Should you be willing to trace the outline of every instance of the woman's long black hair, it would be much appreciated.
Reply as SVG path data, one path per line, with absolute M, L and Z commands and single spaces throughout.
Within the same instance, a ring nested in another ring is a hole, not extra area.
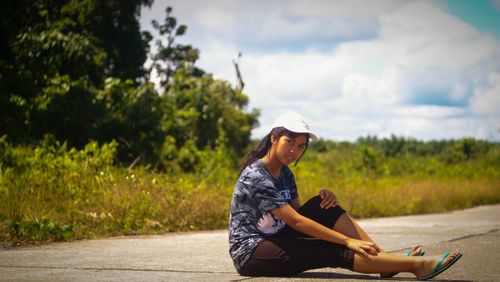
M 290 131 L 283 127 L 277 127 L 272 129 L 270 133 L 263 138 L 254 150 L 251 151 L 245 158 L 240 167 L 239 174 L 240 175 L 246 167 L 250 165 L 267 154 L 272 145 L 272 136 L 274 136 L 275 140 L 279 140 L 282 136 L 286 136 L 290 138 L 295 138 L 306 133 L 298 133 Z M 305 153 L 308 147 L 309 139 L 309 135 L 307 134 L 307 138 L 306 147 L 302 155 L 294 162 L 296 166 L 301 158 Z

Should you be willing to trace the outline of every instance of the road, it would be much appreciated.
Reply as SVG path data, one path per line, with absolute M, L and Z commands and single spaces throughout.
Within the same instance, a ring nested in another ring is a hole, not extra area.
M 244 281 L 319 281 L 324 279 L 351 281 L 371 281 L 379 279 L 377 275 L 358 274 L 347 270 L 326 268 L 302 273 L 298 276 L 290 278 L 252 278 L 239 276 L 234 269 L 228 253 L 227 230 L 205 232 L 179 233 L 154 236 L 115 237 L 106 239 L 56 243 L 38 246 L 7 248 L 0 248 L 0 281 Z M 404 248 L 418 244 L 423 246 L 427 255 L 439 255 L 448 249 L 460 248 L 464 254 L 461 260 L 452 268 L 439 276 L 433 281 L 500 281 L 500 205 L 491 205 L 447 213 L 359 220 L 360 224 L 384 250 L 401 254 Z M 399 274 L 390 281 L 416 281 L 411 274 Z

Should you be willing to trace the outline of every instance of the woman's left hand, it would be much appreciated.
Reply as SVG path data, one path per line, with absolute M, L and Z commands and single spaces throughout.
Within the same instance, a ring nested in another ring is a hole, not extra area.
M 333 207 L 337 205 L 337 199 L 336 195 L 332 192 L 326 189 L 321 189 L 319 193 L 320 197 L 322 200 L 320 204 L 320 207 L 324 209 L 327 209 Z

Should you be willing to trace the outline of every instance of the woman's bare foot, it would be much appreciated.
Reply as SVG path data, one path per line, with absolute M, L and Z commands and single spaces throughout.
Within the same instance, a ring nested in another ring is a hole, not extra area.
M 414 246 L 410 251 L 405 254 L 408 256 L 422 256 L 424 253 L 419 245 L 415 246 Z M 397 272 L 392 272 L 390 273 L 381 273 L 380 276 L 382 278 L 390 278 L 398 274 Z
M 441 257 L 435 257 L 429 260 L 423 261 L 422 266 L 414 273 L 419 280 L 427 280 L 432 278 L 436 276 L 444 271 L 453 265 L 463 254 L 457 249 L 451 253 L 447 253 Z

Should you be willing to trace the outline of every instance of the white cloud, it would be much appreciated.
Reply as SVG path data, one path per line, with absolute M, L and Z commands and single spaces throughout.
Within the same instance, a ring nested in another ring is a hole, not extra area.
M 266 134 L 275 117 L 288 110 L 298 111 L 310 120 L 311 127 L 325 138 L 354 140 L 361 136 L 369 135 L 388 136 L 392 134 L 411 136 L 420 139 L 460 138 L 465 136 L 500 139 L 496 130 L 499 125 L 498 114 L 500 90 L 498 74 L 500 70 L 500 43 L 490 35 L 481 33 L 463 21 L 449 14 L 435 2 L 421 1 L 381 1 L 374 5 L 366 5 L 366 1 L 281 1 L 212 1 L 197 5 L 190 1 L 174 6 L 174 16 L 190 27 L 185 40 L 201 50 L 200 66 L 217 77 L 235 83 L 235 73 L 231 62 L 240 50 L 244 52 L 239 65 L 246 84 L 245 93 L 250 97 L 250 106 L 262 109 L 261 127 L 253 131 L 256 138 Z
M 472 113 L 482 116 L 486 116 L 495 117 L 500 120 L 500 73 L 493 73 L 489 75 L 488 84 L 484 86 L 478 88 L 474 91 L 474 95 L 470 99 L 470 109 Z M 500 127 L 500 123 L 498 123 L 499 129 Z
M 253 47 L 259 49 L 271 46 L 277 46 L 281 49 L 295 45 L 301 45 L 316 44 L 324 40 L 328 42 L 349 39 L 372 37 L 378 33 L 378 14 L 395 9 L 404 2 L 400 0 L 377 1 L 377 5 L 366 5 L 366 1 L 361 0 L 345 1 L 327 1 L 321 0 L 301 1 L 277 0 L 273 1 L 261 0 L 250 1 L 242 0 L 222 0 L 210 1 L 188 0 L 176 1 L 156 0 L 152 9 L 143 9 L 142 26 L 149 26 L 149 19 L 155 18 L 161 21 L 164 17 L 164 7 L 168 5 L 173 6 L 173 14 L 180 22 L 188 25 L 188 34 L 182 39 L 201 47 L 206 39 L 214 36 L 219 40 L 245 48 Z

